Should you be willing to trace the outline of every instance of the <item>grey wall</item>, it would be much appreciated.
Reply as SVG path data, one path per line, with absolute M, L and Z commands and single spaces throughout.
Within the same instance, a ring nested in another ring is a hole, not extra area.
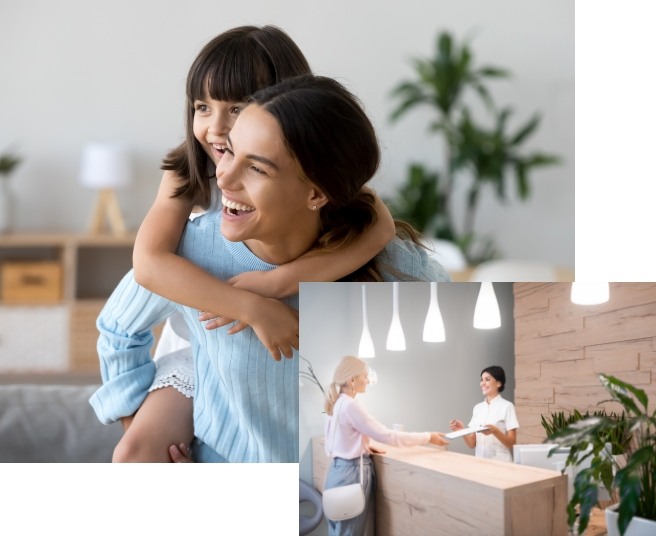
M 391 193 L 403 178 L 411 160 L 441 167 L 438 139 L 427 135 L 428 112 L 415 112 L 393 126 L 387 120 L 394 104 L 388 95 L 394 86 L 411 75 L 410 58 L 431 55 L 438 30 L 449 30 L 460 39 L 470 35 L 476 62 L 506 67 L 514 74 L 513 80 L 495 82 L 490 86 L 498 104 L 511 105 L 516 111 L 510 124 L 513 128 L 537 110 L 543 114 L 543 124 L 528 146 L 561 155 L 565 165 L 537 172 L 533 178 L 533 195 L 528 203 L 497 204 L 491 192 L 484 193 L 477 228 L 495 236 L 506 256 L 550 261 L 574 269 L 574 4 L 569 0 L 462 0 L 408 0 L 400 4 L 389 0 L 335 1 L 256 0 L 240 5 L 219 0 L 105 1 L 69 0 L 0 0 L 0 151 L 13 144 L 26 158 L 10 182 L 16 196 L 18 230 L 84 231 L 88 226 L 94 193 L 78 185 L 79 158 L 86 141 L 124 139 L 135 149 L 138 166 L 138 183 L 118 194 L 130 227 L 136 228 L 153 200 L 161 175 L 158 167 L 163 154 L 182 139 L 184 80 L 190 64 L 202 46 L 215 35 L 235 25 L 272 23 L 281 26 L 296 40 L 317 73 L 337 77 L 360 96 L 378 129 L 384 159 L 374 186 L 383 194 Z
M 482 400 L 479 382 L 481 369 L 496 363 L 505 369 L 509 381 L 503 396 L 513 401 L 514 383 L 514 332 L 512 283 L 498 283 L 493 284 L 502 315 L 502 327 L 494 330 L 477 330 L 472 327 L 474 310 L 480 284 L 476 283 L 454 283 L 438 284 L 438 299 L 445 324 L 446 342 L 428 343 L 422 340 L 423 327 L 430 297 L 430 283 L 400 283 L 399 288 L 399 313 L 406 340 L 406 352 L 388 352 L 384 347 L 392 315 L 392 283 L 367 283 L 368 322 L 376 350 L 376 358 L 369 360 L 378 375 L 378 383 L 369 387 L 360 399 L 363 405 L 384 424 L 390 427 L 395 423 L 402 423 L 408 431 L 448 431 L 448 421 L 455 417 L 468 422 L 474 405 Z M 362 326 L 361 299 L 361 283 L 303 283 L 301 287 L 300 304 L 301 355 L 310 361 L 317 376 L 324 385 L 329 384 L 335 366 L 345 354 L 357 355 Z M 306 381 L 300 390 L 300 477 L 311 482 L 311 437 L 323 434 L 324 418 L 322 392 L 314 385 Z M 449 447 L 451 451 L 472 453 L 461 440 L 455 440 Z

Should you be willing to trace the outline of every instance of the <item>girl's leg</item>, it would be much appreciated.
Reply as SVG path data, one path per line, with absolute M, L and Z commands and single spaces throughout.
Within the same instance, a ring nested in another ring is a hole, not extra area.
M 188 398 L 173 387 L 168 386 L 156 389 L 150 392 L 137 412 L 127 431 L 114 450 L 112 462 L 172 462 L 169 452 L 169 446 L 183 443 L 189 446 L 193 438 L 193 398 Z

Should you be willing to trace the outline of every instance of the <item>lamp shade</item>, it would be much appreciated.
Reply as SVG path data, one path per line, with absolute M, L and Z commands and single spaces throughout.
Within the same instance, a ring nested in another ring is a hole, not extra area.
M 571 289 L 571 301 L 576 304 L 583 305 L 594 305 L 604 303 L 609 300 L 609 283 L 605 282 L 601 283 L 595 282 L 573 282 Z
M 405 339 L 400 320 L 398 308 L 398 282 L 393 282 L 393 312 L 392 321 L 388 333 L 386 348 L 392 351 L 404 351 L 406 347 Z
M 122 143 L 95 143 L 90 143 L 84 148 L 81 165 L 80 178 L 81 184 L 87 187 L 97 189 L 116 189 L 128 186 L 133 181 L 133 164 L 131 155 L 126 145 Z
M 359 345 L 358 357 L 363 358 L 375 358 L 375 350 L 372 338 L 368 327 L 368 323 L 366 301 L 366 290 L 365 285 L 362 285 L 362 303 L 363 325 L 363 329 Z
M 482 282 L 476 304 L 473 323 L 474 328 L 481 329 L 493 329 L 501 327 L 500 312 L 492 282 Z
M 423 340 L 427 342 L 445 342 L 445 328 L 438 302 L 437 293 L 437 282 L 431 282 L 431 295 L 428 313 L 425 320 L 423 334 Z

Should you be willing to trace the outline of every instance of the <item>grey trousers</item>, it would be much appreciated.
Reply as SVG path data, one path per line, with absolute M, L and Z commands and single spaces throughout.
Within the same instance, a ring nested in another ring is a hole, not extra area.
M 375 504 L 375 477 L 373 464 L 369 455 L 363 455 L 363 482 L 365 497 L 365 509 L 358 517 L 341 521 L 328 521 L 329 536 L 364 536 L 366 532 L 373 534 L 374 529 L 373 525 Z M 360 457 L 352 459 L 333 458 L 328 465 L 325 489 L 359 482 L 360 475 Z

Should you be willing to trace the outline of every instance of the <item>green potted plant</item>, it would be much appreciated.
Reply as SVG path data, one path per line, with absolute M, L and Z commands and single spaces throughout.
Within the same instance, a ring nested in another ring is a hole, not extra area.
M 628 448 L 632 437 L 628 428 L 626 415 L 623 411 L 619 416 L 616 412 L 607 413 L 605 409 L 582 413 L 579 410 L 575 409 L 567 413 L 563 411 L 552 412 L 547 416 L 541 415 L 541 424 L 548 437 L 550 437 L 563 430 L 574 423 L 587 419 L 597 417 L 602 417 L 607 418 L 617 423 L 617 426 L 607 430 L 604 433 L 604 441 L 611 446 L 612 455 L 617 456 L 622 456 Z
M 626 416 L 624 420 L 614 420 L 607 416 L 593 416 L 577 421 L 548 437 L 548 441 L 570 449 L 566 466 L 576 466 L 589 459 L 589 468 L 581 470 L 577 473 L 574 484 L 574 494 L 568 505 L 568 519 L 571 527 L 574 523 L 579 508 L 579 533 L 583 533 L 588 524 L 591 510 L 598 502 L 598 483 L 602 482 L 611 495 L 615 492 L 619 498 L 619 503 L 606 509 L 606 518 L 609 535 L 618 534 L 613 530 L 618 530 L 620 535 L 638 534 L 641 527 L 646 527 L 644 534 L 656 534 L 656 410 L 649 414 L 649 401 L 645 392 L 613 376 L 600 374 L 600 381 L 613 399 L 622 405 Z M 630 438 L 625 446 L 625 464 L 621 467 L 615 457 L 609 455 L 605 447 L 610 438 L 626 437 L 629 433 Z
M 11 194 L 8 183 L 8 177 L 20 163 L 22 159 L 16 154 L 8 151 L 0 154 L 0 233 L 9 231 L 12 223 L 12 205 Z
M 416 107 L 427 106 L 434 110 L 436 117 L 429 125 L 429 132 L 442 134 L 444 169 L 440 172 L 432 171 L 415 162 L 410 165 L 407 182 L 398 189 L 396 198 L 386 199 L 394 216 L 412 223 L 427 236 L 451 241 L 458 244 L 470 265 L 499 256 L 492 239 L 478 237 L 475 232 L 475 217 L 483 187 L 492 185 L 500 201 L 508 198 L 506 183 L 510 171 L 515 175 L 519 199 L 526 200 L 530 193 L 529 173 L 535 168 L 559 162 L 556 157 L 538 152 L 523 155 L 520 151 L 522 145 L 538 127 L 541 118 L 537 114 L 513 133 L 507 131 L 508 120 L 512 112 L 510 108 L 497 110 L 485 84 L 487 80 L 509 77 L 508 71 L 492 66 L 474 67 L 471 49 L 467 43 L 459 47 L 448 32 L 441 32 L 437 38 L 434 56 L 428 59 L 415 59 L 413 63 L 417 79 L 401 82 L 392 92 L 392 97 L 399 101 L 390 118 L 393 122 Z M 465 214 L 461 222 L 456 220 L 452 199 L 457 179 L 467 171 L 474 177 L 467 190 Z M 485 128 L 478 123 L 463 98 L 468 91 L 479 95 L 492 117 L 493 128 Z

